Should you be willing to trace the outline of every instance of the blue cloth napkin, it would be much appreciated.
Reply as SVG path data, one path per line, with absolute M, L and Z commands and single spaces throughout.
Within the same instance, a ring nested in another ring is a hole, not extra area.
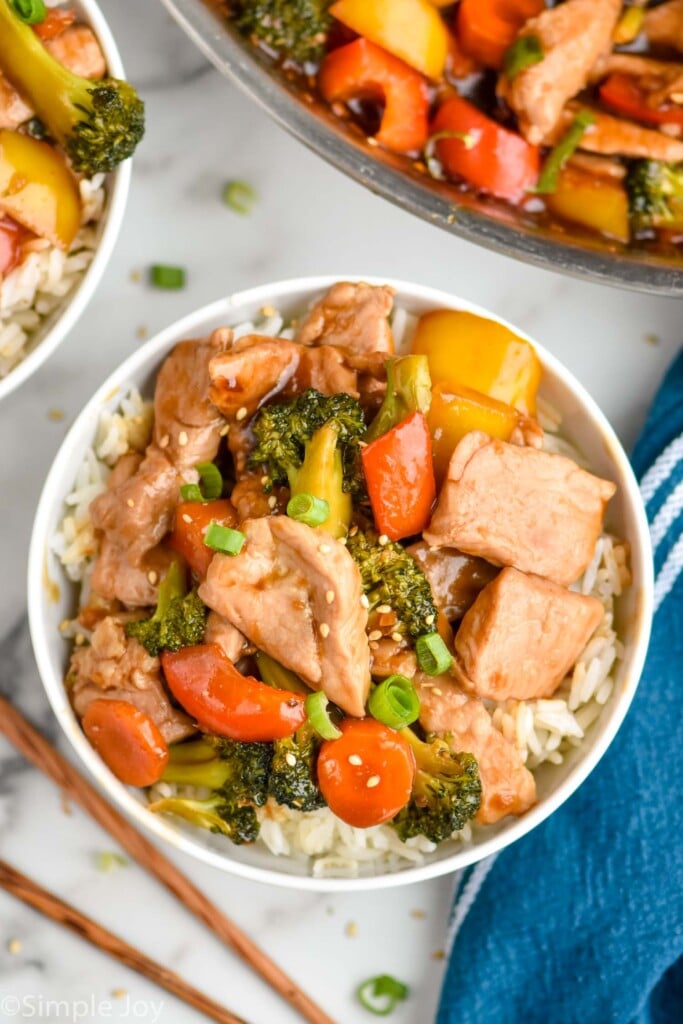
M 451 930 L 452 945 L 436 1024 L 683 1024 L 683 351 L 663 382 L 632 458 L 647 507 L 655 553 L 656 610 L 648 661 L 634 701 L 615 742 L 588 780 L 552 818 L 502 853 L 463 871 L 458 881 Z

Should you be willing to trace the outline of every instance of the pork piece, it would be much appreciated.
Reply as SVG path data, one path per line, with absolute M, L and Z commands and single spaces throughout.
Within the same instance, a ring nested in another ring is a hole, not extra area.
M 95 498 L 90 507 L 91 518 L 95 528 L 103 532 L 108 541 L 119 550 L 123 559 L 132 567 L 139 567 L 146 553 L 158 545 L 172 525 L 174 510 L 179 499 L 179 488 L 184 480 L 160 448 L 152 443 L 134 471 L 125 475 L 123 469 L 128 470 L 133 463 L 120 460 L 110 478 L 107 490 Z
M 536 35 L 541 43 L 544 55 L 543 59 L 519 72 L 512 81 L 504 79 L 501 84 L 501 90 L 510 106 L 518 116 L 520 131 L 530 143 L 541 144 L 557 125 L 566 103 L 585 87 L 595 64 L 611 50 L 613 32 L 622 7 L 622 0 L 566 0 L 562 4 L 546 10 L 525 23 L 522 36 Z
M 167 744 L 177 742 L 193 734 L 196 730 L 190 719 L 172 705 L 161 680 L 159 659 L 150 655 L 135 639 L 127 637 L 122 619 L 113 615 L 100 621 L 93 631 L 90 646 L 77 648 L 72 655 L 68 679 L 70 696 L 76 714 L 82 718 L 91 702 L 101 698 L 127 701 L 149 716 L 155 722 Z
M 413 557 L 427 577 L 436 604 L 449 621 L 460 619 L 473 603 L 479 592 L 498 574 L 498 569 L 482 559 L 467 555 L 457 549 L 447 548 L 432 548 L 422 540 L 407 547 L 408 553 Z
M 297 335 L 297 340 L 304 345 L 327 345 L 340 346 L 359 352 L 393 354 L 394 344 L 388 318 L 393 306 L 394 290 L 386 286 L 372 286 L 366 283 L 339 282 L 332 286 L 326 295 L 315 305 L 302 324 Z
M 598 598 L 574 593 L 538 576 L 524 574 L 513 568 L 505 568 L 479 595 L 464 617 L 455 638 L 455 649 L 459 678 L 464 688 L 480 697 L 501 701 L 511 698 L 521 700 L 550 697 L 574 664 L 602 619 L 604 610 Z
M 158 546 L 146 552 L 138 565 L 132 565 L 127 557 L 127 553 L 105 536 L 101 541 L 99 553 L 91 579 L 92 590 L 101 598 L 108 601 L 118 601 L 130 608 L 149 607 L 157 604 L 158 583 L 166 574 L 171 563 L 178 556 L 163 546 Z
M 79 25 L 70 27 L 58 37 L 44 44 L 56 59 L 71 71 L 86 78 L 95 79 L 103 77 L 106 71 L 106 65 L 102 51 L 92 30 L 86 26 Z M 14 130 L 33 117 L 34 112 L 24 101 L 8 80 L 0 72 L 0 129 Z
M 592 153 L 610 156 L 621 156 L 633 158 L 645 158 L 673 163 L 683 161 L 683 142 L 653 128 L 647 128 L 633 122 L 592 109 L 595 120 L 582 135 L 579 149 Z M 552 146 L 564 133 L 581 107 L 570 103 L 561 119 L 559 129 L 546 142 Z
M 367 611 L 361 603 L 361 582 L 358 568 L 344 546 L 324 533 L 284 516 L 250 520 L 241 525 L 247 541 L 238 556 L 215 555 L 199 591 L 200 597 L 208 606 L 228 620 L 258 648 L 297 673 L 314 689 L 321 690 L 350 715 L 362 717 L 370 683 L 368 640 L 366 636 Z
M 212 610 L 207 617 L 204 644 L 217 644 L 232 662 L 236 662 L 247 650 L 248 646 L 244 636 L 227 620 Z
M 419 671 L 414 681 L 421 704 L 420 723 L 425 730 L 447 738 L 454 751 L 471 753 L 477 759 L 482 787 L 482 801 L 476 820 L 481 824 L 492 824 L 509 814 L 521 815 L 536 802 L 536 787 L 534 777 L 524 765 L 519 750 L 510 743 L 494 725 L 488 712 L 481 702 L 464 694 L 449 676 L 432 678 Z
M 93 80 L 103 78 L 107 70 L 105 58 L 97 38 L 91 28 L 85 25 L 77 24 L 68 27 L 55 38 L 45 41 L 44 46 L 56 60 L 75 74 L 87 79 Z
M 569 458 L 495 440 L 482 432 L 476 431 L 465 436 L 455 448 L 431 523 L 423 535 L 425 541 L 432 547 L 455 547 L 468 554 L 482 557 L 496 565 L 509 565 L 565 585 L 574 582 L 589 564 L 600 532 L 606 504 L 616 491 L 616 486 L 581 469 Z
M 667 0 L 669 1 L 646 11 L 643 28 L 645 34 L 652 45 L 667 49 L 674 49 L 683 53 L 683 0 Z
M 405 642 L 396 640 L 390 637 L 371 642 L 371 673 L 374 678 L 383 679 L 395 674 L 399 674 L 412 679 L 417 670 L 417 662 L 415 653 L 413 648 Z

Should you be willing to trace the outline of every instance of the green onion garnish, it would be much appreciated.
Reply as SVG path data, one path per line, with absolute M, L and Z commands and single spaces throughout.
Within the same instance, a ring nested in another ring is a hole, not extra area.
M 387 1016 L 394 1010 L 398 1002 L 405 1000 L 409 994 L 408 986 L 389 975 L 381 975 L 367 980 L 358 987 L 357 996 L 363 1007 L 378 1016 Z
M 219 469 L 214 463 L 204 462 L 195 466 L 200 478 L 199 484 L 185 484 L 181 486 L 180 493 L 183 500 L 191 502 L 204 502 L 214 500 L 221 496 L 223 489 L 223 479 Z
M 371 693 L 368 704 L 370 712 L 375 719 L 392 728 L 397 729 L 407 726 L 416 721 L 419 715 L 420 705 L 419 699 L 412 683 L 407 677 L 397 674 L 390 676 L 378 685 Z
M 246 539 L 245 535 L 241 532 L 212 521 L 206 531 L 204 539 L 204 545 L 218 552 L 230 555 L 237 555 L 241 551 Z
M 542 45 L 538 36 L 530 34 L 520 37 L 509 47 L 504 56 L 504 69 L 507 77 L 511 80 L 523 70 L 542 61 L 544 57 Z
M 305 708 L 308 718 L 316 733 L 325 740 L 332 740 L 340 738 L 342 733 L 332 720 L 328 709 L 329 705 L 328 699 L 323 691 L 319 691 L 308 696 L 305 702 Z
M 257 199 L 257 195 L 254 189 L 247 183 L 243 181 L 231 181 L 226 184 L 223 191 L 223 200 L 226 205 L 235 212 L 241 215 L 246 215 L 250 213 L 253 206 Z
M 186 273 L 183 267 L 169 265 L 157 264 L 150 267 L 150 281 L 153 286 L 161 289 L 172 290 L 178 290 L 184 288 L 186 277 Z
M 429 137 L 423 151 L 424 162 L 431 177 L 437 180 L 444 180 L 445 176 L 440 162 L 435 153 L 435 146 L 437 142 L 449 139 L 456 139 L 462 142 L 466 151 L 471 149 L 479 142 L 478 135 L 473 132 L 467 132 L 452 130 L 444 130 L 435 133 Z
M 594 114 L 589 110 L 582 110 L 574 118 L 567 132 L 546 157 L 534 192 L 542 194 L 550 194 L 556 191 L 560 172 L 578 147 L 587 128 L 595 122 Z
M 312 527 L 317 527 L 326 522 L 329 517 L 330 510 L 329 503 L 325 500 L 308 493 L 301 493 L 291 498 L 287 505 L 287 516 Z
M 13 9 L 18 17 L 27 24 L 32 25 L 43 23 L 47 15 L 46 5 L 43 0 L 11 0 Z
M 419 637 L 416 641 L 415 648 L 417 659 L 421 669 L 427 674 L 434 676 L 445 673 L 450 667 L 452 658 L 445 643 L 438 632 L 433 632 Z

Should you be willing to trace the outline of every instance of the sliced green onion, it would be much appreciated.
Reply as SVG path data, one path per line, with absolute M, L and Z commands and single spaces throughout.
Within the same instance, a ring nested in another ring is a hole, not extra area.
M 219 469 L 214 463 L 206 462 L 195 465 L 200 478 L 199 484 L 185 484 L 181 486 L 180 493 L 183 500 L 193 502 L 204 502 L 214 500 L 221 496 L 223 489 L 223 479 Z
M 241 551 L 246 539 L 245 535 L 241 532 L 212 521 L 206 531 L 204 539 L 204 545 L 218 552 L 230 555 L 237 555 Z
M 440 162 L 435 154 L 435 146 L 438 141 L 449 139 L 459 139 L 467 150 L 472 149 L 479 141 L 478 135 L 474 132 L 465 132 L 453 130 L 444 130 L 431 135 L 428 139 L 423 151 L 423 156 L 429 175 L 437 180 L 444 180 L 445 176 Z
M 311 724 L 318 735 L 325 740 L 331 740 L 338 739 L 342 734 L 341 730 L 335 725 L 330 716 L 328 699 L 323 691 L 310 694 L 306 699 L 305 704 L 306 713 Z
M 186 273 L 183 267 L 169 265 L 157 264 L 150 267 L 150 281 L 153 286 L 161 289 L 172 290 L 178 290 L 184 288 L 186 277 Z
M 541 62 L 545 58 L 541 42 L 538 36 L 530 34 L 520 37 L 509 47 L 504 56 L 504 67 L 505 73 L 510 80 L 514 79 L 518 74 L 526 68 Z
M 412 683 L 407 677 L 396 674 L 390 676 L 377 686 L 370 695 L 368 705 L 370 712 L 375 719 L 392 728 L 397 729 L 407 726 L 416 721 L 419 715 L 420 705 L 419 699 Z
M 587 128 L 595 122 L 594 114 L 589 110 L 582 110 L 574 118 L 567 132 L 546 157 L 535 189 L 535 193 L 550 194 L 556 191 L 560 172 L 578 147 Z
M 32 25 L 39 24 L 43 22 L 48 14 L 44 0 L 11 0 L 13 10 L 20 19 L 27 24 Z
M 301 493 L 291 498 L 287 505 L 287 515 L 292 518 L 309 526 L 314 527 L 319 526 L 326 522 L 329 517 L 330 511 L 329 503 L 325 500 L 308 493 Z
M 204 502 L 204 497 L 198 484 L 185 484 L 180 486 L 180 494 L 183 501 L 188 502 Z
M 103 873 L 108 873 L 118 867 L 127 867 L 129 862 L 123 855 L 116 851 L 101 851 L 96 854 L 95 859 L 97 870 Z
M 378 1016 L 387 1016 L 394 1010 L 398 1002 L 405 1000 L 409 994 L 408 986 L 389 975 L 381 975 L 367 980 L 358 987 L 357 996 L 363 1007 Z
M 223 200 L 226 205 L 235 212 L 242 215 L 246 215 L 250 213 L 252 208 L 258 197 L 254 189 L 247 182 L 237 180 L 226 183 L 223 192 Z
M 416 656 L 421 669 L 429 675 L 435 676 L 445 673 L 450 667 L 452 658 L 444 641 L 438 632 L 433 632 L 419 637 L 415 644 Z

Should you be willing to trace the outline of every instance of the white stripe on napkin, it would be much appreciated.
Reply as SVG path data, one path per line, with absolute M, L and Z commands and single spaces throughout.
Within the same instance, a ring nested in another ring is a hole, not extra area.
M 655 551 L 666 536 L 671 526 L 683 510 L 683 481 L 680 481 L 668 496 L 652 522 L 650 528 L 650 532 L 653 549 Z
M 640 485 L 641 495 L 646 505 L 661 486 L 670 476 L 677 463 L 683 458 L 683 435 L 679 435 L 664 449 L 643 477 Z

